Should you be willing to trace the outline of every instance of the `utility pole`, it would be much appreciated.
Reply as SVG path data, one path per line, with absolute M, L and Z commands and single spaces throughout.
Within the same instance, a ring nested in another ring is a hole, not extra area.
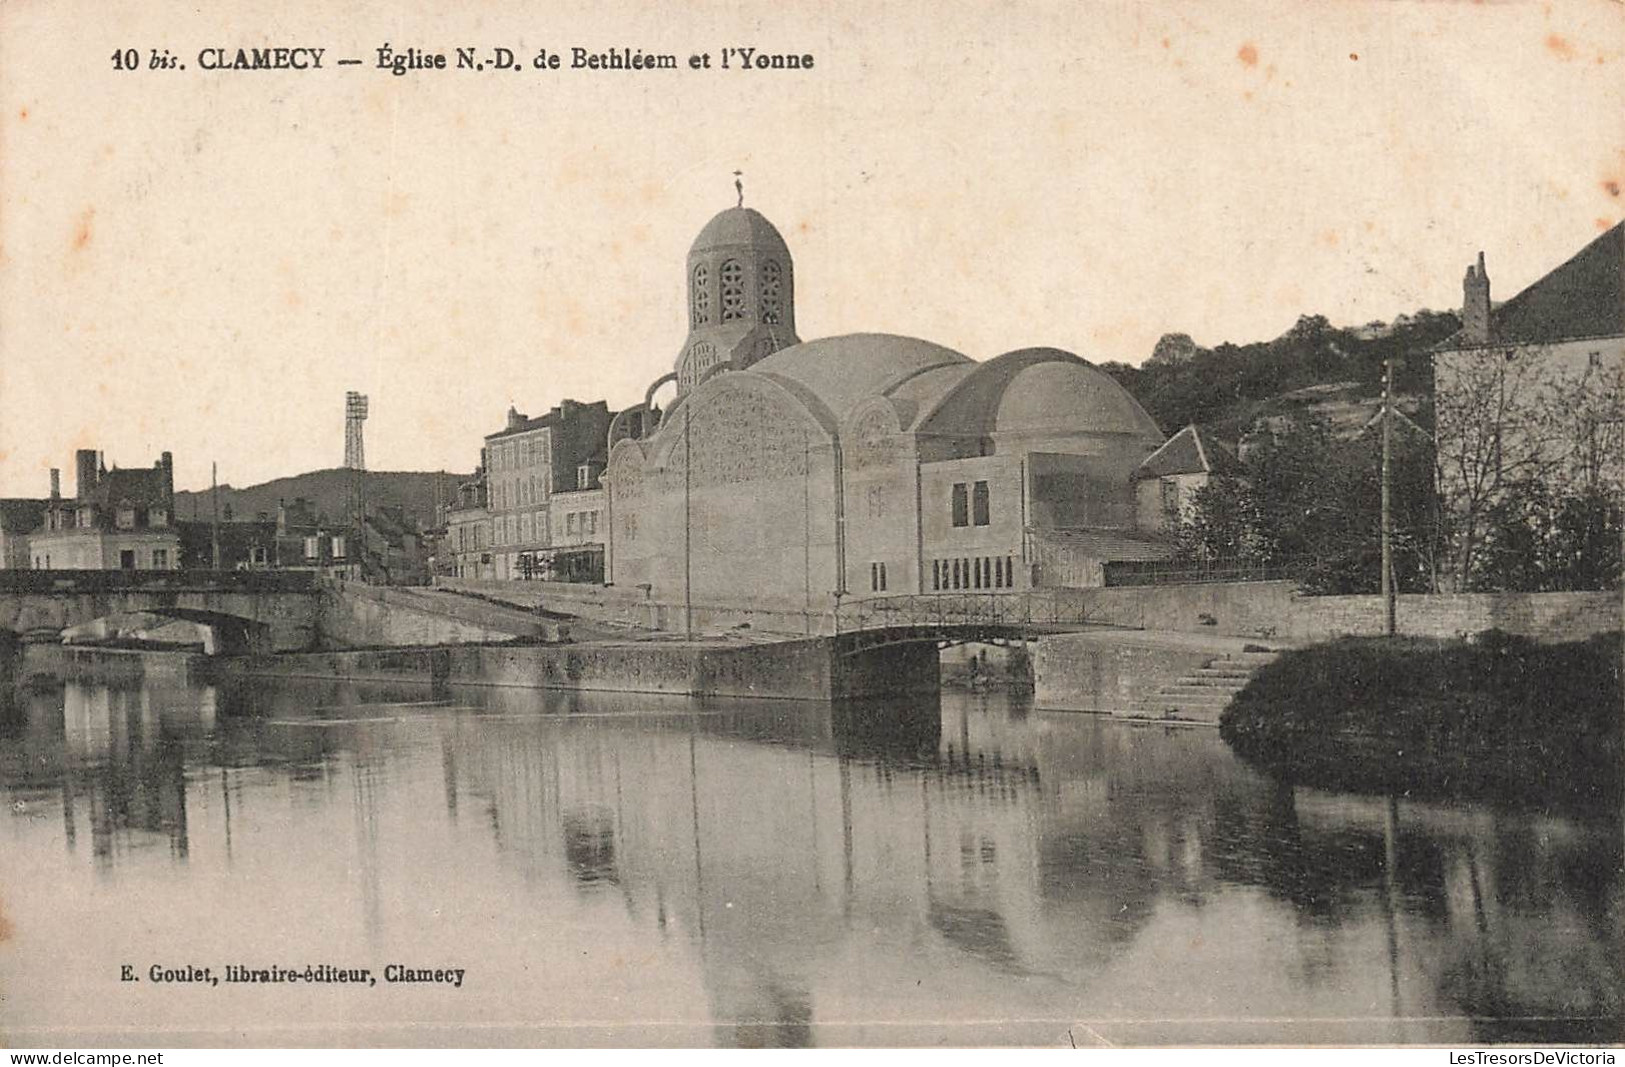
M 217 470 L 217 461 L 211 461 L 211 494 L 213 513 L 211 543 L 212 552 L 211 557 L 211 569 L 218 571 L 222 569 L 220 562 L 220 519 Z
M 1385 362 L 1382 420 L 1381 500 L 1381 589 L 1385 606 L 1385 635 L 1391 637 L 1396 634 L 1396 592 L 1393 579 L 1392 552 L 1391 479 L 1391 428 L 1393 404 L 1393 358 L 1389 357 Z
M 684 493 L 683 504 L 684 526 L 684 603 L 685 639 L 691 640 L 693 636 L 693 627 L 691 585 L 691 476 L 690 410 L 691 403 L 684 407 L 683 441 L 684 445 Z

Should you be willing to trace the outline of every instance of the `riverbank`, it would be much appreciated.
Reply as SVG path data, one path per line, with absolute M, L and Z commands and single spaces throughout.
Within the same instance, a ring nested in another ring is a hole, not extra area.
M 1260 669 L 1222 717 L 1221 736 L 1246 760 L 1301 784 L 1392 795 L 1489 797 L 1587 807 L 1619 804 L 1622 772 L 1621 636 L 1613 634 L 1565 644 L 1540 645 L 1526 639 L 1492 632 L 1471 640 L 1350 638 L 1284 653 L 1276 662 Z

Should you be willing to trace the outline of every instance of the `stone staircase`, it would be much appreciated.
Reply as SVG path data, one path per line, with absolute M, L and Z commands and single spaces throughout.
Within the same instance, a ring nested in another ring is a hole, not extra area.
M 1222 713 L 1239 691 L 1244 688 L 1257 668 L 1274 661 L 1280 653 L 1274 651 L 1242 651 L 1217 657 L 1204 666 L 1163 684 L 1152 692 L 1135 699 L 1120 714 L 1126 717 L 1217 725 Z

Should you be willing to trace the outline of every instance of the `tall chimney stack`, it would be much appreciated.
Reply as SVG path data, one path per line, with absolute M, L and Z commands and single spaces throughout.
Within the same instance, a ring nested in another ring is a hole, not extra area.
M 89 499 L 94 493 L 98 478 L 98 453 L 91 449 L 80 449 L 75 452 L 76 496 L 82 500 Z
M 1464 279 L 1464 299 L 1462 315 L 1462 334 L 1465 341 L 1471 344 L 1487 344 L 1491 342 L 1491 308 L 1490 285 L 1486 270 L 1484 253 L 1479 251 L 1476 266 L 1470 265 Z
M 60 500 L 61 473 L 60 468 L 50 468 L 50 499 L 55 500 Z

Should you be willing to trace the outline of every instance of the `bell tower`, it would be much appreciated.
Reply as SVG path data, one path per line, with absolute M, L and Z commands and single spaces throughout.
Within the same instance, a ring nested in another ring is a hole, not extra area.
M 680 396 L 719 368 L 742 369 L 782 348 L 800 343 L 795 331 L 793 262 L 780 232 L 758 211 L 743 207 L 742 203 L 718 214 L 700 231 L 687 256 L 685 283 L 688 296 L 689 333 L 676 362 L 677 389 Z

